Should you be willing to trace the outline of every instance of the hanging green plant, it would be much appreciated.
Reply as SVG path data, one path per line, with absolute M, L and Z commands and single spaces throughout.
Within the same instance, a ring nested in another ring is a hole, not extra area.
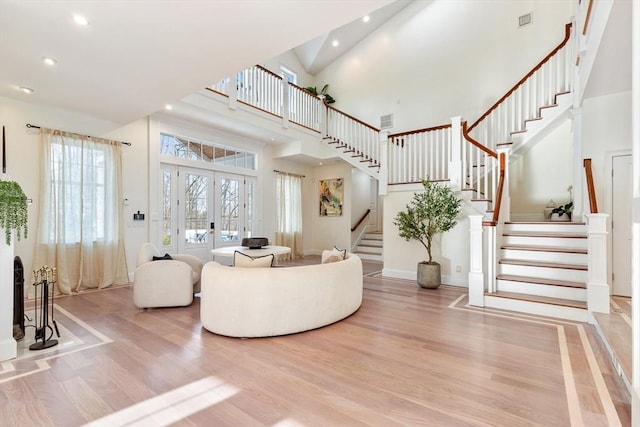
M 11 245 L 11 234 L 14 229 L 17 233 L 17 240 L 20 240 L 22 235 L 25 239 L 28 233 L 27 222 L 28 211 L 27 208 L 27 199 L 22 189 L 18 183 L 13 181 L 0 181 L 0 227 L 5 228 L 5 240 L 7 245 Z

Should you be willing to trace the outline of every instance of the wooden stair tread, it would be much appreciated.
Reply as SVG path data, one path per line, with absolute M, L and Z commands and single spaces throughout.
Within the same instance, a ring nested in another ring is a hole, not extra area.
M 562 247 L 554 246 L 546 246 L 524 245 L 502 245 L 500 249 L 513 250 L 533 251 L 544 252 L 552 252 L 567 253 L 586 254 L 588 253 L 587 249 L 581 248 Z
M 554 238 L 582 238 L 586 239 L 588 235 L 581 233 L 559 232 L 545 232 L 523 231 L 504 231 L 503 236 L 531 237 Z
M 517 300 L 538 303 L 582 309 L 586 310 L 587 306 L 586 302 L 565 299 L 533 295 L 498 291 L 494 293 L 486 293 L 485 296 L 492 296 Z
M 504 280 L 517 282 L 530 283 L 558 286 L 586 289 L 586 283 L 581 282 L 577 282 L 555 279 L 535 277 L 501 274 L 496 276 L 496 279 L 500 280 Z
M 502 259 L 498 262 L 501 264 L 519 265 L 536 267 L 557 268 L 587 271 L 587 265 L 573 264 L 559 263 L 544 261 L 546 262 L 525 260 L 513 259 Z

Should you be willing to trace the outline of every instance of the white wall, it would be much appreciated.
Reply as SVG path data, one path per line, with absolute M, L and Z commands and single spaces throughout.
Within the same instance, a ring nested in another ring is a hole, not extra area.
M 544 208 L 551 198 L 556 204 L 567 203 L 571 197 L 567 189 L 573 181 L 572 121 L 568 118 L 545 138 L 534 146 L 521 157 L 510 163 L 509 180 L 512 220 L 542 220 Z
M 352 184 L 351 215 L 351 228 L 360 219 L 366 210 L 370 208 L 371 202 L 371 184 L 372 186 L 371 178 L 367 174 L 356 168 L 352 168 L 351 172 Z
M 610 189 L 605 188 L 607 180 L 605 175 L 607 171 L 606 158 L 608 154 L 622 150 L 631 150 L 632 146 L 631 111 L 631 92 L 623 92 L 615 94 L 585 99 L 583 103 L 583 158 L 592 158 L 592 167 L 598 207 L 601 212 L 610 213 L 606 211 L 605 200 Z M 586 198 L 584 206 L 589 206 Z
M 353 49 L 316 75 L 316 81 L 331 83 L 331 94 L 338 100 L 334 106 L 376 126 L 381 115 L 392 113 L 396 116 L 394 130 L 401 131 L 448 123 L 450 117 L 461 115 L 471 123 L 564 39 L 565 24 L 569 22 L 572 11 L 572 2 L 567 0 L 524 0 L 505 2 L 466 0 L 436 0 L 432 2 L 416 1 L 401 11 Z M 518 30 L 518 16 L 533 12 L 533 23 Z
M 393 277 L 412 280 L 416 280 L 417 274 L 417 263 L 428 260 L 427 250 L 418 242 L 414 240 L 408 242 L 399 237 L 398 229 L 393 223 L 394 219 L 398 212 L 402 211 L 411 200 L 415 191 L 421 191 L 422 187 L 418 185 L 407 191 L 391 191 L 384 198 L 384 233 L 383 237 L 384 263 L 383 276 Z M 441 264 L 442 283 L 468 287 L 469 257 L 469 226 L 468 215 L 473 212 L 467 210 L 467 205 L 463 203 L 458 223 L 453 229 L 446 233 L 436 236 L 432 244 L 432 255 L 435 261 Z
M 351 237 L 350 233 L 352 209 L 351 203 L 353 196 L 353 187 L 351 171 L 352 167 L 344 162 L 340 162 L 329 165 L 317 167 L 313 169 L 313 202 L 314 210 L 311 223 L 312 229 L 314 253 L 320 253 L 321 250 L 333 248 L 335 246 L 341 249 L 350 248 L 351 242 Z M 325 179 L 331 179 L 334 178 L 343 178 L 344 192 L 343 215 L 332 217 L 319 215 L 319 181 Z

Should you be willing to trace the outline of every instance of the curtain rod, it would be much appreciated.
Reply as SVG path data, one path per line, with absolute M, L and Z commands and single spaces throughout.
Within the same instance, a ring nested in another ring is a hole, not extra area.
M 39 126 L 28 123 L 26 125 L 27 128 L 41 129 L 41 127 Z M 120 142 L 120 143 L 125 145 L 130 146 L 133 144 L 129 142 L 118 141 Z
M 287 172 L 276 170 L 274 169 L 273 171 L 277 173 L 285 174 L 288 175 L 295 176 L 303 178 L 307 177 L 305 175 L 301 175 Z

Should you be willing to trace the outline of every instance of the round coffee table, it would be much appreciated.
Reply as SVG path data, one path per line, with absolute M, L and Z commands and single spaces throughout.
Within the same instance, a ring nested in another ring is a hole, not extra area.
M 268 245 L 258 249 L 252 249 L 242 246 L 229 246 L 212 249 L 210 253 L 214 256 L 229 257 L 233 257 L 234 253 L 237 251 L 249 256 L 256 257 L 272 254 L 274 255 L 274 263 L 277 263 L 279 255 L 289 254 L 291 251 L 291 247 L 282 246 Z

